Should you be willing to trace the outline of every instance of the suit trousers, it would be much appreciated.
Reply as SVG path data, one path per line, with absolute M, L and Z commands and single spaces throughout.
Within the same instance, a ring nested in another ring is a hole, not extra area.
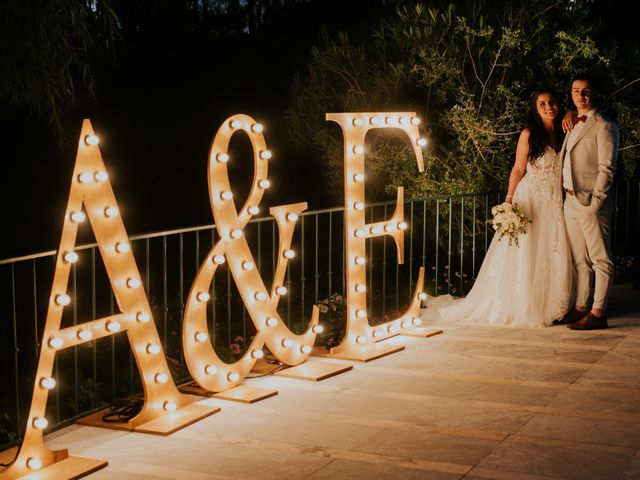
M 595 273 L 595 282 L 592 308 L 600 308 L 604 310 L 606 307 L 614 274 L 610 245 L 611 235 L 611 212 L 610 208 L 604 208 L 599 211 L 594 210 L 592 206 L 583 206 L 573 195 L 567 195 L 564 205 L 565 224 L 568 234 L 573 263 L 576 271 L 576 306 L 588 306 L 590 297 L 590 282 L 592 273 Z

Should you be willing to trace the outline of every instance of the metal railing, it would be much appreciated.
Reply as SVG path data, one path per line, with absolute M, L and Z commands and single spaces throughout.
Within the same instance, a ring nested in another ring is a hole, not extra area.
M 493 234 L 487 223 L 491 206 L 502 201 L 501 194 L 469 194 L 410 199 L 405 202 L 405 218 L 410 226 L 405 236 L 405 263 L 398 266 L 394 242 L 385 236 L 368 241 L 368 313 L 372 324 L 397 316 L 409 303 L 420 266 L 426 268 L 426 291 L 432 295 L 444 293 L 465 294 L 471 287 Z M 0 403 L 0 448 L 15 444 L 21 436 L 29 406 L 55 263 L 55 250 L 38 254 L 0 261 L 0 361 L 2 365 Z M 213 225 L 134 236 L 130 242 L 176 384 L 190 381 L 181 345 L 182 318 L 189 289 L 201 263 L 218 237 Z M 344 292 L 345 269 L 343 207 L 304 212 L 298 221 L 292 247 L 299 253 L 289 264 L 285 284 L 289 292 L 280 302 L 279 311 L 291 329 L 300 333 L 309 321 L 312 305 L 325 301 L 321 320 L 328 329 L 324 341 L 339 335 L 345 321 L 340 299 Z M 119 334 L 58 352 L 54 369 L 57 385 L 49 400 L 47 414 L 51 430 L 114 402 L 139 393 L 141 388 L 136 367 L 125 335 Z M 73 300 L 63 313 L 62 327 L 72 325 L 114 313 L 116 308 L 107 276 L 96 244 L 76 247 L 81 260 L 72 267 L 68 290 Z M 209 318 L 209 334 L 218 354 L 229 361 L 242 354 L 254 329 L 227 267 L 219 268 L 212 285 Z M 622 259 L 638 258 L 640 239 L 640 184 L 621 184 L 615 191 L 617 208 L 613 220 L 613 251 Z M 245 230 L 257 268 L 268 286 L 273 278 L 278 244 L 277 227 L 272 218 L 258 218 L 249 223 Z M 389 218 L 394 210 L 394 201 L 369 205 L 365 214 L 369 223 Z

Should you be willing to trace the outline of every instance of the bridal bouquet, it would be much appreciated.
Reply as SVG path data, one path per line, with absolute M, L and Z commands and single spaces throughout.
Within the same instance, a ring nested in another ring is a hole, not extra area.
M 506 202 L 492 208 L 493 219 L 489 220 L 500 239 L 506 236 L 508 237 L 509 245 L 519 246 L 519 236 L 525 233 L 527 224 L 531 222 L 518 206 L 516 203 L 512 205 Z

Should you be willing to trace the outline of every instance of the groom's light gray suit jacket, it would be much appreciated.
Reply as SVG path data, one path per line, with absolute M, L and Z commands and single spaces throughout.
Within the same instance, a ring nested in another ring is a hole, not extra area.
M 592 205 L 595 211 L 613 207 L 613 199 L 609 194 L 611 189 L 616 168 L 619 133 L 617 125 L 601 114 L 597 110 L 587 121 L 580 132 L 579 136 L 568 151 L 571 164 L 572 181 L 576 198 L 582 205 L 587 206 Z M 565 159 L 569 134 L 567 134 L 560 152 L 560 158 Z

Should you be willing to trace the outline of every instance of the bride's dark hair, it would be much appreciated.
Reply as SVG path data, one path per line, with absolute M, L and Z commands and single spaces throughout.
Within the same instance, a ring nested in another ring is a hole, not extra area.
M 528 161 L 533 161 L 542 156 L 546 147 L 551 144 L 551 139 L 548 134 L 538 113 L 537 108 L 537 100 L 540 95 L 546 93 L 551 95 L 554 99 L 559 108 L 558 99 L 558 95 L 556 91 L 550 88 L 542 88 L 532 93 L 529 101 L 527 119 L 527 127 L 530 129 Z M 562 112 L 559 110 L 558 114 L 554 120 L 554 130 L 557 138 L 560 142 L 563 138 L 562 123 Z

